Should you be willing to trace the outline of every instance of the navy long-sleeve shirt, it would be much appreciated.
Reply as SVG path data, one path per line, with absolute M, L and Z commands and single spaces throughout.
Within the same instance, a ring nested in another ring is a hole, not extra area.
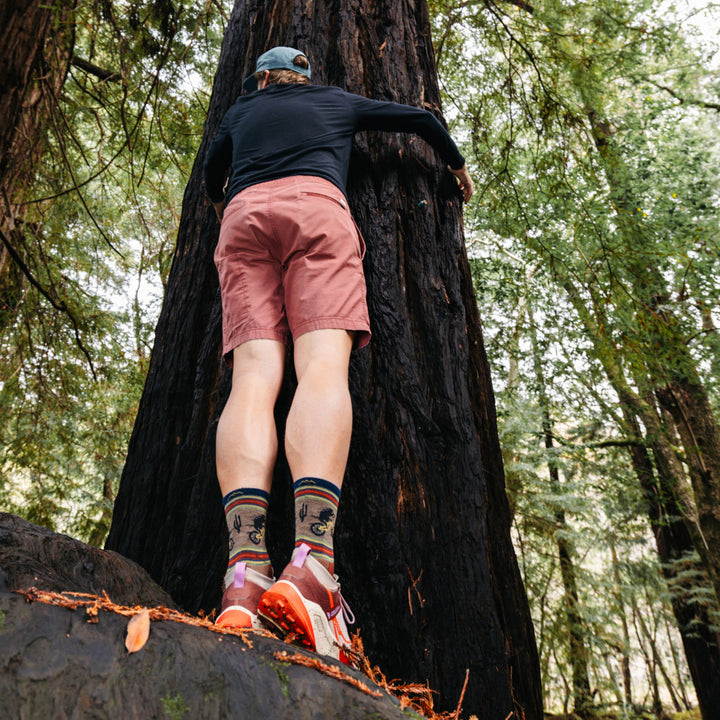
M 466 162 L 443 125 L 429 111 L 397 103 L 373 100 L 346 92 L 337 87 L 296 84 L 274 84 L 238 99 L 225 115 L 218 132 L 211 144 L 204 165 L 206 192 L 213 202 L 229 201 L 238 192 L 260 182 L 296 175 L 309 175 L 325 178 L 345 192 L 353 135 L 359 130 L 378 130 L 416 133 L 430 144 L 452 169 L 461 169 Z M 229 164 L 232 169 L 227 191 L 223 190 Z

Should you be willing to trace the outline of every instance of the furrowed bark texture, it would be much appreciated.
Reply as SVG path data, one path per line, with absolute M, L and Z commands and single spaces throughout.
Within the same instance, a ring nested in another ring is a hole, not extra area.
M 439 693 L 440 708 L 455 708 L 469 668 L 464 711 L 502 720 L 513 710 L 529 719 L 541 717 L 540 679 L 531 620 L 509 533 L 510 519 L 496 428 L 494 400 L 463 238 L 461 200 L 454 181 L 433 152 L 417 137 L 374 133 L 357 136 L 349 180 L 349 201 L 367 243 L 366 270 L 373 339 L 370 348 L 356 353 L 350 365 L 355 427 L 335 540 L 344 593 L 354 610 L 368 654 L 388 676 L 428 682 Z M 336 85 L 366 96 L 424 106 L 438 113 L 440 101 L 425 1 L 260 2 L 238 0 L 227 28 L 204 137 L 185 197 L 177 248 L 148 377 L 118 497 L 108 546 L 138 561 L 188 610 L 215 606 L 226 559 L 226 533 L 214 469 L 214 440 L 217 418 L 229 389 L 229 371 L 220 369 L 220 305 L 212 254 L 219 230 L 201 184 L 201 164 L 211 138 L 261 52 L 274 45 L 292 45 L 308 53 L 316 82 Z M 282 455 L 277 464 L 267 531 L 277 572 L 288 559 L 292 541 L 289 473 Z M 280 427 L 292 395 L 294 381 L 289 370 L 276 412 Z
M 141 568 L 118 555 L 90 547 L 8 515 L 0 514 L 0 693 L 3 718 L 69 718 L 73 720 L 142 720 L 180 717 L 201 720 L 241 717 L 245 720 L 309 720 L 320 717 L 330 720 L 423 720 L 419 714 L 402 708 L 400 702 L 360 673 L 332 661 L 319 667 L 316 658 L 264 633 L 220 634 L 207 627 L 192 624 L 161 605 L 169 598 Z M 130 617 L 140 604 L 152 608 L 149 635 L 141 649 L 129 654 L 125 644 Z M 63 593 L 52 598 L 18 583 L 28 567 L 41 571 L 36 586 L 63 584 Z M 108 591 L 116 606 L 102 595 L 88 594 L 89 584 Z M 4 550 L 8 536 L 18 552 Z M 78 558 L 84 558 L 81 570 L 76 563 Z M 3 568 L 11 566 L 9 580 Z M 95 570 L 85 568 L 89 559 Z
M 18 0 L 0 4 L 0 142 L 0 308 L 14 307 L 22 291 L 22 280 L 17 260 L 24 261 L 21 225 L 24 213 L 22 201 L 28 199 L 26 194 L 43 145 L 40 141 L 45 127 L 56 107 L 59 94 L 66 76 L 74 44 L 74 28 L 71 21 L 74 2 L 54 3 L 41 0 Z M 6 321 L 0 316 L 0 327 Z

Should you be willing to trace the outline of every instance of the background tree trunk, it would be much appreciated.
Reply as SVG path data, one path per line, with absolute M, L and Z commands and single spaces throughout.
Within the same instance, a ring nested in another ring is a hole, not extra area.
M 672 608 L 682 640 L 687 662 L 693 681 L 702 717 L 708 719 L 714 717 L 720 704 L 720 636 L 713 629 L 713 622 L 706 603 L 680 584 L 679 574 L 695 575 L 694 584 L 711 585 L 702 563 L 695 559 L 693 542 L 682 510 L 676 500 L 675 483 L 669 472 L 658 464 L 657 480 L 649 453 L 644 447 L 634 446 L 629 448 L 631 461 L 645 496 L 648 516 L 655 540 L 664 575 L 671 589 Z M 623 412 L 631 435 L 639 436 L 640 427 L 631 410 L 625 405 Z M 655 453 L 656 459 L 663 456 L 659 453 Z
M 555 519 L 554 536 L 557 551 L 564 594 L 563 605 L 567 631 L 568 659 L 572 669 L 573 701 L 573 713 L 580 718 L 589 717 L 592 713 L 592 698 L 588 668 L 588 650 L 587 646 L 588 630 L 584 619 L 578 590 L 577 573 L 574 558 L 574 544 L 571 538 L 571 531 L 561 499 L 555 503 L 554 515 Z M 545 448 L 548 452 L 547 459 L 548 464 L 549 486 L 556 499 L 563 496 L 557 459 L 553 452 L 554 444 L 554 433 L 548 389 L 542 362 L 542 353 L 538 341 L 536 325 L 531 303 L 528 303 L 528 327 L 532 345 L 533 361 Z
M 542 715 L 538 662 L 530 616 L 509 533 L 510 519 L 496 427 L 494 401 L 470 272 L 463 243 L 461 200 L 453 179 L 428 147 L 415 136 L 368 134 L 357 138 L 349 181 L 349 201 L 368 245 L 366 270 L 374 342 L 352 358 L 351 373 L 355 428 L 336 535 L 338 562 L 345 595 L 355 610 L 368 654 L 389 676 L 429 682 L 439 693 L 441 708 L 455 708 L 468 668 L 471 674 L 464 704 L 465 711 L 503 719 L 513 710 L 531 720 Z M 216 274 L 211 261 L 218 229 L 201 183 L 201 164 L 213 135 L 259 53 L 276 44 L 296 46 L 308 53 L 316 82 L 333 84 L 367 96 L 425 106 L 439 113 L 440 101 L 425 0 L 404 3 L 343 0 L 339 3 L 238 0 L 227 28 L 203 140 L 185 196 L 178 241 L 147 380 L 117 501 L 108 546 L 140 562 L 187 610 L 210 609 L 217 603 L 226 556 L 226 533 L 213 461 L 216 420 L 229 390 L 230 374 L 220 366 L 220 309 Z M 282 455 L 277 463 L 268 528 L 269 544 L 279 571 L 291 550 L 290 477 Z M 294 380 L 289 369 L 276 411 L 280 426 L 293 394 Z
M 74 2 L 54 3 L 41 0 L 20 0 L 0 5 L 0 85 L 0 329 L 9 317 L 4 311 L 13 308 L 21 291 L 24 262 L 20 227 L 24 213 L 21 201 L 16 195 L 19 190 L 25 193 L 44 145 L 39 141 L 50 115 L 55 109 L 60 91 L 64 82 L 74 46 L 74 29 L 71 20 Z

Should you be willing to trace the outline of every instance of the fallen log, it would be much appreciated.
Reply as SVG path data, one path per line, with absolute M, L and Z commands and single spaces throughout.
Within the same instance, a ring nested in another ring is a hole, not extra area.
M 122 605 L 160 605 L 175 608 L 175 603 L 167 593 L 151 579 L 148 573 L 136 563 L 115 552 L 102 550 L 7 513 L 0 513 L 0 567 L 7 573 L 9 589 L 14 590 L 34 587 L 49 591 L 72 591 L 101 595 L 105 593 L 116 603 Z
M 168 598 L 143 570 L 120 555 L 103 551 L 5 514 L 0 514 L 0 695 L 3 699 L 0 717 L 114 719 L 182 718 L 215 719 L 236 717 L 248 720 L 332 718 L 393 720 L 440 716 L 416 713 L 361 672 L 283 642 L 268 633 L 219 630 L 208 619 L 187 615 L 167 604 L 147 602 L 147 598 Z M 129 652 L 126 646 L 130 619 L 141 614 L 150 631 Z M 31 579 L 34 587 L 19 587 Z

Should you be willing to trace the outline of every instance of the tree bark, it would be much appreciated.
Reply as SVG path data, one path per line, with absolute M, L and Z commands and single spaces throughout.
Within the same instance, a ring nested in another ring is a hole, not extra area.
M 22 280 L 12 250 L 21 255 L 22 243 L 17 236 L 24 212 L 19 194 L 26 190 L 43 146 L 39 140 L 50 115 L 54 110 L 67 73 L 74 43 L 74 31 L 70 19 L 74 2 L 47 2 L 43 0 L 19 0 L 3 3 L 0 9 L 0 85 L 0 234 L 0 308 L 13 308 Z
M 139 565 L 115 553 L 104 551 L 64 535 L 58 534 L 13 515 L 0 512 L 0 567 L 5 574 L 9 589 L 14 591 L 33 587 L 46 591 L 58 592 L 69 591 L 99 595 L 106 595 L 116 604 L 176 607 L 168 594 L 159 587 Z
M 678 574 L 694 575 L 693 584 L 696 591 L 699 578 L 709 585 L 709 580 L 702 564 L 693 558 L 695 548 L 682 510 L 676 502 L 672 479 L 659 464 L 656 478 L 651 458 L 646 449 L 639 446 L 631 446 L 629 450 L 632 464 L 646 498 L 646 505 L 651 528 L 654 534 L 663 574 L 671 590 L 671 605 L 681 637 L 689 670 L 692 678 L 702 717 L 706 720 L 715 717 L 720 701 L 720 637 L 715 630 L 707 606 L 699 597 L 697 592 L 688 592 L 677 579 Z M 627 408 L 622 408 L 631 433 L 640 433 L 639 424 Z
M 214 632 L 211 625 L 165 607 L 169 597 L 140 567 L 116 554 L 93 548 L 10 515 L 0 514 L 0 689 L 3 718 L 94 718 L 101 720 L 188 717 L 207 720 L 240 716 L 248 720 L 309 720 L 313 718 L 400 720 L 420 715 L 401 708 L 399 701 L 364 675 L 333 663 L 318 664 L 316 659 L 266 634 Z M 129 621 L 142 605 L 149 607 L 150 632 L 144 645 L 130 655 L 125 644 Z M 38 572 L 31 587 L 26 583 L 28 570 Z M 426 698 L 417 694 L 407 698 L 425 705 Z M 51 595 L 35 586 L 54 591 Z
M 461 200 L 453 179 L 423 142 L 412 136 L 369 134 L 356 138 L 349 181 L 349 201 L 368 246 L 366 270 L 374 342 L 352 359 L 351 376 L 355 428 L 336 534 L 337 557 L 345 594 L 355 611 L 368 654 L 391 677 L 428 681 L 439 693 L 441 708 L 455 708 L 468 668 L 471 673 L 464 704 L 466 712 L 504 718 L 512 711 L 531 720 L 542 716 L 537 654 L 527 602 L 510 539 L 510 519 L 497 434 L 493 394 L 462 232 Z M 425 2 L 320 2 L 238 0 L 226 31 L 203 140 L 185 196 L 178 241 L 147 380 L 117 500 L 108 546 L 140 562 L 188 610 L 215 607 L 226 557 L 226 533 L 214 468 L 214 440 L 217 418 L 229 390 L 228 368 L 220 369 L 220 304 L 212 256 L 218 228 L 201 184 L 201 165 L 209 142 L 260 52 L 276 44 L 296 46 L 308 53 L 316 80 L 372 97 L 426 106 L 438 113 L 440 101 Z M 291 547 L 289 474 L 282 453 L 277 462 L 268 527 L 269 546 L 278 571 L 287 560 Z M 277 408 L 280 433 L 295 382 L 289 369 Z
M 720 608 L 720 432 L 706 391 L 696 374 L 692 379 L 684 378 L 657 387 L 655 393 L 663 407 L 672 417 L 682 442 L 693 488 L 699 528 L 702 535 L 697 544 L 699 553 L 703 560 L 714 587 L 717 600 Z

